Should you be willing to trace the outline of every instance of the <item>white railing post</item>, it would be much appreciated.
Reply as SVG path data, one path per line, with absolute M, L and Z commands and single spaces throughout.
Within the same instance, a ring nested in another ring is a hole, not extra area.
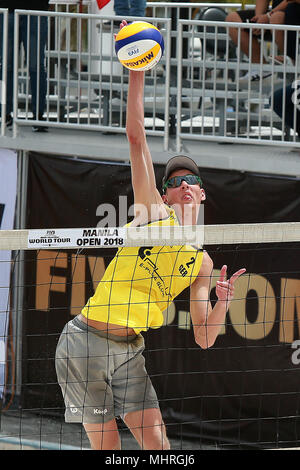
M 18 106 L 18 84 L 19 50 L 19 15 L 16 10 L 14 20 L 14 60 L 13 83 L 13 137 L 17 137 L 17 126 Z
M 1 123 L 1 136 L 5 136 L 6 122 L 6 102 L 7 80 L 7 63 L 8 41 L 8 10 L 1 10 L 2 32 L 2 73 L 1 82 L 2 80 L 1 87 L 1 114 L 2 118 Z
M 178 153 L 181 151 L 181 120 L 182 98 L 182 56 L 183 34 L 183 25 L 182 21 L 179 21 L 178 26 L 177 49 L 178 58 L 177 75 L 177 111 L 176 116 L 177 120 L 176 125 L 176 149 Z

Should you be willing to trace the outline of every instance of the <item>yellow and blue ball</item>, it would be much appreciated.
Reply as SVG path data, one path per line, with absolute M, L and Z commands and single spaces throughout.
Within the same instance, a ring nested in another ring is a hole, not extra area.
M 115 50 L 118 58 L 121 64 L 128 69 L 138 71 L 144 71 L 149 70 L 157 65 L 163 54 L 164 50 L 164 42 L 163 37 L 159 30 L 153 25 L 147 22 L 141 21 L 137 21 L 123 27 L 117 34 L 115 44 Z

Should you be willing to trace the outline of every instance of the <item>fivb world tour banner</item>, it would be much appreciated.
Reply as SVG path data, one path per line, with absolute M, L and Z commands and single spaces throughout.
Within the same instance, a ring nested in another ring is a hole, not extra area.
M 189 312 L 189 291 L 183 292 L 165 313 L 165 326 L 157 330 L 151 330 L 145 334 L 146 346 L 145 356 L 147 367 L 157 392 L 169 435 L 195 438 L 199 444 L 207 442 L 221 445 L 261 447 L 280 442 L 281 446 L 299 444 L 297 438 L 300 432 L 298 416 L 300 400 L 299 343 L 300 308 L 300 244 L 276 244 L 206 247 L 215 264 L 211 288 L 211 301 L 215 301 L 214 286 L 223 264 L 227 264 L 229 275 L 244 266 L 248 272 L 237 282 L 235 300 L 230 307 L 226 321 L 214 346 L 207 350 L 202 350 L 195 344 Z M 26 319 L 23 332 L 24 350 L 29 355 L 23 358 L 23 406 L 62 415 L 64 407 L 54 368 L 54 356 L 58 337 L 65 323 L 78 313 L 97 285 L 116 250 L 79 247 L 77 251 L 54 249 L 27 253 L 26 274 L 26 293 L 23 314 Z M 109 163 L 30 153 L 29 158 L 27 228 L 32 230 L 48 228 L 120 227 L 133 217 L 133 197 L 129 164 Z M 300 180 L 293 178 L 202 168 L 201 173 L 207 196 L 204 213 L 205 224 L 284 222 L 300 221 Z M 159 187 L 163 174 L 163 167 L 157 164 L 155 171 Z
M 0 230 L 7 230 L 13 229 L 14 225 L 15 209 L 17 185 L 17 154 L 13 151 L 5 149 L 0 149 Z M 0 399 L 2 399 L 5 383 L 6 354 L 7 346 L 7 336 L 9 320 L 10 299 L 9 296 L 10 291 L 11 259 L 11 252 L 0 250 L 0 303 Z

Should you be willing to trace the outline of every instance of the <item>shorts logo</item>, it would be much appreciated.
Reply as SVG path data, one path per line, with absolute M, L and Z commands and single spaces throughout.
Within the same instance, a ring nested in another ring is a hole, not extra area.
M 80 409 L 79 409 L 74 405 L 69 403 L 68 406 L 70 410 L 70 411 L 72 414 L 81 413 Z
M 106 409 L 103 410 L 101 409 L 94 408 L 94 415 L 104 415 L 109 411 Z

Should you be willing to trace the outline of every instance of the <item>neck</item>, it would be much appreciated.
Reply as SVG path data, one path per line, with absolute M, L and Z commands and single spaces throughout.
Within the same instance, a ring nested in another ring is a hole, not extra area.
M 173 205 L 175 206 L 172 206 L 181 225 L 197 225 L 198 223 L 198 219 L 200 207 L 200 204 L 187 204 L 182 206 L 177 204 Z

